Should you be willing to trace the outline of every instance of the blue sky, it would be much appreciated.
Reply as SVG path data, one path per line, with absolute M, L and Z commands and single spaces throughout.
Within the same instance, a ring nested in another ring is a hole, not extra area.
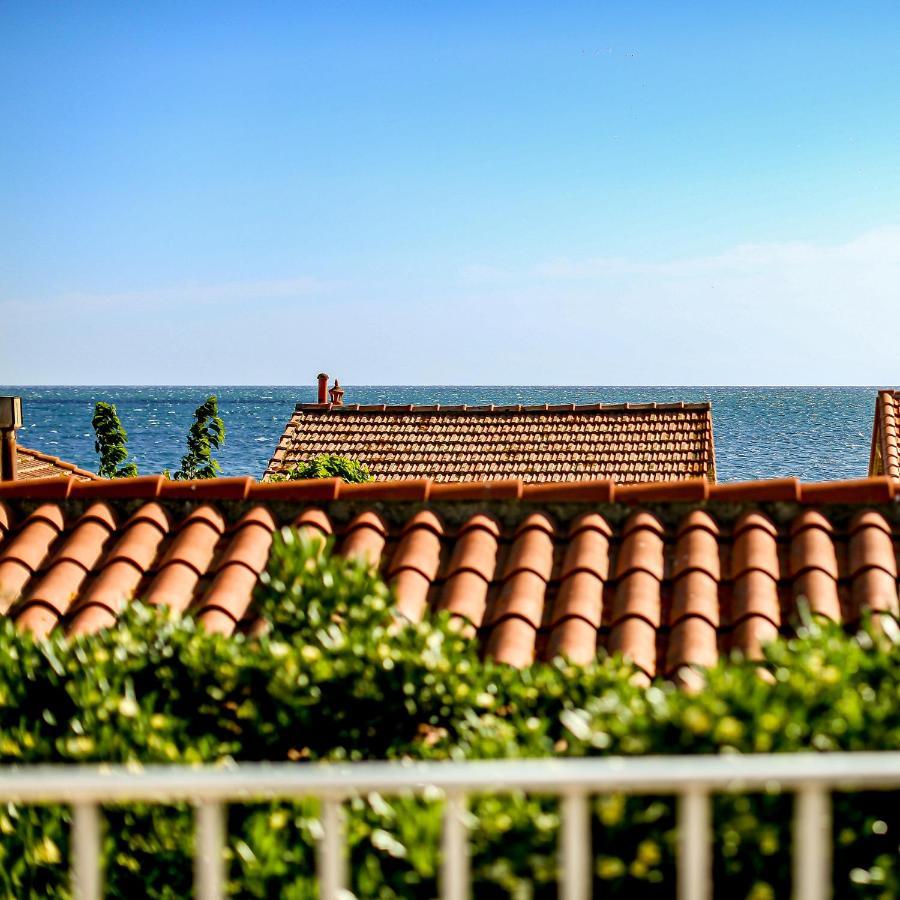
M 572 4 L 49 4 L 0 3 L 0 383 L 299 383 L 324 369 L 351 383 L 731 384 L 895 382 L 900 262 L 900 11 L 898 3 L 754 5 L 636 3 Z

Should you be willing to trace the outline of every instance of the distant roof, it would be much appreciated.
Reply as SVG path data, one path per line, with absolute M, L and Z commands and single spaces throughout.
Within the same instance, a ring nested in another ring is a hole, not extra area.
M 900 391 L 890 390 L 883 390 L 878 393 L 876 401 L 869 469 L 869 474 L 873 476 L 886 475 L 895 479 L 900 479 L 900 434 L 897 429 L 900 425 Z
M 21 627 L 42 635 L 54 630 L 76 635 L 111 625 L 132 597 L 166 605 L 221 633 L 256 632 L 264 626 L 252 602 L 258 578 L 266 566 L 274 529 L 287 525 L 334 537 L 337 554 L 366 557 L 392 586 L 400 613 L 415 621 L 441 610 L 461 618 L 488 657 L 517 666 L 563 654 L 580 663 L 592 659 L 599 648 L 628 655 L 647 677 L 682 677 L 691 668 L 711 665 L 732 649 L 757 658 L 762 642 L 793 630 L 807 613 L 853 626 L 867 611 L 886 624 L 898 616 L 897 553 L 900 549 L 900 484 L 887 478 L 803 485 L 795 479 L 714 485 L 703 479 L 627 486 L 604 481 L 528 485 L 516 480 L 442 484 L 421 480 L 347 485 L 334 479 L 266 484 L 242 477 L 180 482 L 156 476 L 83 482 L 72 478 L 0 483 L 0 608 Z
M 80 480 L 100 480 L 100 476 L 61 459 L 17 444 L 17 480 L 28 480 L 62 476 L 70 476 Z
M 366 464 L 376 480 L 427 478 L 442 482 L 482 479 L 519 478 L 528 483 L 570 481 L 588 478 L 612 478 L 620 484 L 701 477 L 715 482 L 715 458 L 710 403 L 490 406 L 340 405 L 299 403 L 289 421 L 265 474 L 281 473 L 319 454 L 337 454 Z

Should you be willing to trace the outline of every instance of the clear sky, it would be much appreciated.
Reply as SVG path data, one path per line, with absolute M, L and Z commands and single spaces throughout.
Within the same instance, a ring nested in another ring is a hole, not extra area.
M 50 3 L 0 2 L 0 383 L 306 383 L 323 369 L 349 383 L 630 384 L 899 383 L 897 323 L 900 304 L 900 3 L 880 3 L 320 3 Z

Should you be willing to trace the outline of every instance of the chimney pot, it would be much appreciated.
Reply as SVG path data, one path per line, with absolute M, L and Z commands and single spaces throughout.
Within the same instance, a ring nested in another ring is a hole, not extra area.
M 16 430 L 23 425 L 22 406 L 21 397 L 0 397 L 0 481 L 14 481 L 17 477 L 17 463 Z
M 318 382 L 318 397 L 317 402 L 320 404 L 324 404 L 328 402 L 328 382 L 329 376 L 325 373 L 321 373 L 317 376 Z
M 337 406 L 343 405 L 344 389 L 340 387 L 338 380 L 335 378 L 334 386 L 329 390 L 330 401 L 332 405 Z

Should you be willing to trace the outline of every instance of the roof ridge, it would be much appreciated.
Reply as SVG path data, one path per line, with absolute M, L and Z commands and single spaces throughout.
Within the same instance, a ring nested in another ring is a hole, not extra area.
M 516 479 L 457 482 L 436 482 L 430 479 L 401 479 L 349 485 L 336 478 L 281 482 L 257 482 L 249 476 L 187 481 L 170 481 L 158 475 L 131 479 L 96 479 L 91 482 L 79 482 L 67 476 L 0 483 L 0 499 L 62 500 L 69 499 L 156 499 L 167 500 L 279 502 L 326 502 L 335 500 L 375 502 L 476 501 L 519 500 L 528 503 L 611 503 L 636 504 L 707 501 L 733 503 L 793 502 L 806 505 L 890 503 L 900 497 L 900 485 L 887 476 L 825 482 L 802 482 L 794 478 L 714 484 L 700 478 L 621 485 L 607 478 L 532 484 Z
M 636 403 L 632 402 L 580 404 L 515 404 L 501 405 L 493 404 L 471 405 L 466 404 L 452 405 L 430 404 L 344 404 L 340 405 L 298 402 L 295 406 L 295 412 L 339 413 L 389 413 L 393 414 L 426 413 L 514 413 L 544 413 L 635 412 L 658 411 L 663 412 L 686 411 L 712 411 L 712 401 L 673 401 Z

